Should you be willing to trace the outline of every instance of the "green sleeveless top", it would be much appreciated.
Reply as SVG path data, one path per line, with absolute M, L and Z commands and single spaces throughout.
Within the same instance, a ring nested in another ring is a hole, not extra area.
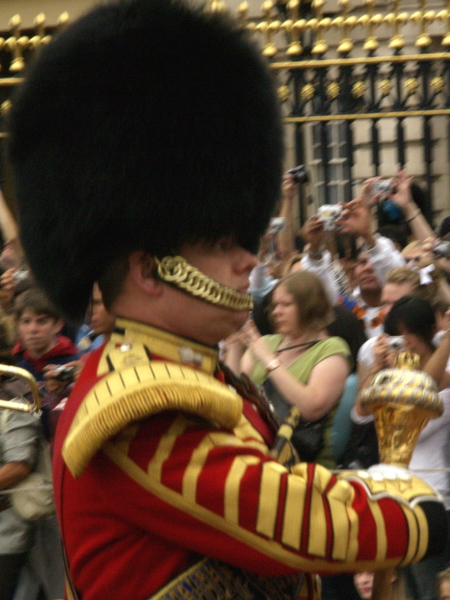
M 350 350 L 346 342 L 342 339 L 338 337 L 331 337 L 321 340 L 302 354 L 297 360 L 286 368 L 296 379 L 305 384 L 308 382 L 311 371 L 317 364 L 329 356 L 339 354 L 344 356 L 351 364 L 351 355 Z M 331 429 L 333 418 L 339 403 L 336 403 L 332 410 L 327 414 L 324 420 L 324 447 L 316 460 L 316 462 L 328 468 L 333 468 L 335 464 L 332 454 L 331 447 Z M 267 377 L 267 372 L 263 364 L 256 359 L 250 376 L 254 383 L 261 386 Z M 263 337 L 271 350 L 275 352 L 284 337 L 281 334 L 267 335 Z

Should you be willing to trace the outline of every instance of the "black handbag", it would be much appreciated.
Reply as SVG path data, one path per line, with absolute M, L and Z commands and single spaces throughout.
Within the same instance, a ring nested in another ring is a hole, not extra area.
M 313 422 L 306 421 L 301 419 L 293 431 L 290 441 L 297 452 L 299 457 L 302 462 L 314 462 L 324 448 L 325 445 L 324 434 L 325 421 L 326 417 Z M 292 411 L 299 410 L 289 405 L 268 377 L 263 383 L 262 387 L 267 398 L 273 405 L 277 414 L 281 417 L 283 424 L 292 417 Z
M 294 430 L 291 438 L 291 442 L 298 454 L 302 462 L 315 462 L 317 458 L 325 447 L 324 432 L 324 418 L 321 419 L 313 422 L 300 420 L 300 422 Z

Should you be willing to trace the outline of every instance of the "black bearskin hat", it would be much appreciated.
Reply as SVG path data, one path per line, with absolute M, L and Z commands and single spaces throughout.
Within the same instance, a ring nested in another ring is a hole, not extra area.
M 71 320 L 83 317 L 93 285 L 110 262 L 140 248 L 160 257 L 174 253 L 183 244 L 201 240 L 214 242 L 229 235 L 247 249 L 254 251 L 270 217 L 279 194 L 282 168 L 282 128 L 274 81 L 259 51 L 239 28 L 226 17 L 194 9 L 177 0 L 124 0 L 95 8 L 55 38 L 33 63 L 15 98 L 10 116 L 10 158 L 14 172 L 22 241 L 34 276 L 57 307 Z

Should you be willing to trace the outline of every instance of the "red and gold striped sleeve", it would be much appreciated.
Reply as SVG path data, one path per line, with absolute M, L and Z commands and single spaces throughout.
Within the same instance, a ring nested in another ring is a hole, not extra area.
M 354 473 L 347 473 L 337 477 L 321 466 L 303 463 L 297 465 L 290 471 L 270 457 L 264 439 L 243 415 L 233 431 L 212 427 L 199 418 L 172 412 L 153 417 L 107 442 L 102 450 L 119 472 L 117 483 L 133 487 L 126 499 L 118 497 L 111 501 L 132 503 L 132 509 L 126 512 L 138 526 L 176 543 L 182 542 L 190 550 L 267 575 L 280 575 L 295 571 L 331 572 L 369 570 L 417 561 L 445 541 L 445 511 L 433 491 L 417 478 L 391 480 Z

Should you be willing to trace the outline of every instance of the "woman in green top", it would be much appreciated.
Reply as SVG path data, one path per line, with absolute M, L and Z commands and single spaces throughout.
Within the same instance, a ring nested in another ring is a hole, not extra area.
M 331 322 L 331 306 L 321 281 L 312 272 L 298 271 L 282 279 L 273 291 L 272 302 L 272 318 L 277 334 L 262 337 L 252 321 L 247 322 L 242 331 L 241 339 L 248 348 L 241 360 L 241 370 L 260 386 L 267 378 L 273 393 L 269 394 L 279 416 L 284 420 L 293 406 L 300 412 L 303 424 L 320 421 L 320 426 L 323 433 L 323 443 L 319 455 L 313 460 L 330 468 L 334 465 L 331 453 L 330 444 L 332 418 L 343 391 L 346 379 L 350 372 L 350 351 L 347 345 L 341 338 L 327 336 L 326 327 Z

